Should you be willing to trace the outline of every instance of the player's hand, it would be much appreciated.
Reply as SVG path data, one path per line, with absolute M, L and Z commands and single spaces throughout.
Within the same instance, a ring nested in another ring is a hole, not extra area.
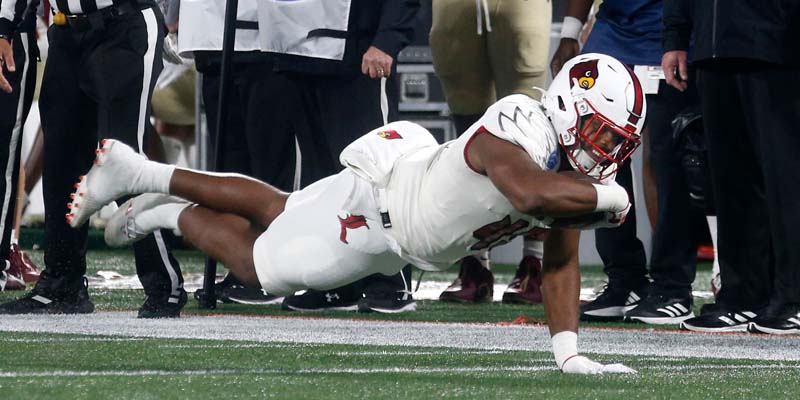
M 688 55 L 686 51 L 679 50 L 675 50 L 664 53 L 662 57 L 662 66 L 667 84 L 682 92 L 688 88 Z
M 626 207 L 622 210 L 614 212 L 612 211 L 608 211 L 604 212 L 604 218 L 594 223 L 587 225 L 579 229 L 584 230 L 591 230 L 601 228 L 611 228 L 618 227 L 623 224 L 631 207 L 631 203 L 628 203 Z
M 578 55 L 581 47 L 576 39 L 562 38 L 556 51 L 551 61 L 550 65 L 552 76 L 555 76 L 561 69 L 568 60 Z
M 8 40 L 0 38 L 0 90 L 10 94 L 13 90 L 13 89 L 10 83 L 6 79 L 2 70 L 5 69 L 12 73 L 16 71 L 13 53 L 13 48 L 11 44 Z
M 362 63 L 361 67 L 362 73 L 369 76 L 373 79 L 378 79 L 390 76 L 392 70 L 393 58 L 381 50 L 373 46 L 371 46 L 366 52 L 362 58 Z
M 569 374 L 577 374 L 592 375 L 610 373 L 637 373 L 637 371 L 621 364 L 616 364 L 604 365 L 591 360 L 583 356 L 577 355 L 568 359 L 561 367 L 561 372 Z
M 171 63 L 176 64 L 184 64 L 186 60 L 183 59 L 178 53 L 178 40 L 177 33 L 169 33 L 165 38 L 163 44 L 163 50 L 162 55 L 163 59 Z

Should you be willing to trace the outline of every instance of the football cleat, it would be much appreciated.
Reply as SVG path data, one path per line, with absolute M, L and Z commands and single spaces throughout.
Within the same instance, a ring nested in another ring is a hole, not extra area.
M 37 266 L 35 265 L 26 252 L 22 251 L 18 243 L 14 243 L 10 245 L 9 260 L 10 265 L 8 269 L 9 273 L 22 278 L 25 283 L 35 283 L 38 281 L 41 272 Z
M 494 277 L 491 271 L 483 266 L 477 258 L 473 256 L 466 256 L 461 261 L 459 275 L 451 285 L 440 294 L 439 300 L 443 301 L 467 303 L 490 302 L 493 300 Z
M 304 311 L 322 311 L 327 310 L 350 311 L 356 311 L 358 308 L 359 294 L 352 294 L 341 292 L 335 290 L 325 291 L 321 291 L 310 289 L 300 295 L 285 296 L 281 306 L 283 310 Z
M 696 317 L 685 320 L 680 325 L 680 329 L 689 331 L 718 333 L 723 332 L 744 332 L 748 330 L 748 325 L 756 319 L 757 315 L 756 312 L 744 310 L 734 311 L 729 311 L 722 308 L 716 308 L 711 311 Z
M 402 290 L 400 291 L 390 291 L 378 293 L 371 293 L 367 294 L 358 301 L 358 312 L 365 313 L 371 312 L 386 313 L 392 314 L 416 310 L 417 306 L 416 302 L 408 291 Z
M 79 177 L 79 181 L 75 185 L 76 191 L 70 196 L 71 201 L 67 206 L 69 211 L 66 215 L 67 224 L 75 228 L 81 226 L 88 220 L 90 216 L 107 204 L 129 193 L 129 184 L 135 180 L 140 169 L 138 165 L 146 160 L 144 156 L 137 153 L 130 147 L 113 139 L 102 139 L 101 147 L 97 149 L 94 164 L 87 174 Z
M 250 305 L 260 305 L 281 304 L 285 297 L 281 297 L 267 293 L 264 289 L 252 288 L 246 287 L 240 284 L 233 284 L 223 288 L 221 298 L 226 299 L 234 303 Z
M 147 319 L 170 318 L 178 318 L 182 309 L 187 302 L 188 296 L 184 289 L 180 288 L 176 294 L 148 295 L 145 302 L 140 308 L 138 312 L 138 318 Z
M 637 306 L 646 297 L 649 290 L 648 284 L 644 284 L 640 288 L 632 290 L 614 284 L 610 284 L 605 286 L 602 292 L 592 301 L 580 306 L 580 321 L 618 321 L 622 320 L 626 312 Z
M 640 322 L 648 324 L 662 325 L 667 324 L 678 324 L 687 319 L 695 317 L 692 311 L 693 298 L 689 297 L 684 297 L 674 298 L 655 293 L 651 293 L 648 297 L 643 300 L 635 307 L 625 313 L 624 318 L 627 321 Z
M 5 291 L 24 290 L 26 287 L 25 281 L 21 275 L 13 273 L 10 269 L 10 261 L 5 260 L 4 265 L 2 270 L 0 270 L 0 292 Z
M 104 232 L 104 237 L 107 244 L 113 247 L 120 247 L 128 245 L 144 238 L 158 228 L 143 229 L 137 222 L 137 217 L 149 212 L 161 205 L 172 203 L 188 203 L 184 200 L 177 197 L 162 194 L 146 193 L 128 200 L 120 207 L 116 211 L 107 222 Z
M 525 256 L 521 261 L 517 269 L 515 276 L 503 294 L 502 302 L 508 304 L 520 303 L 529 304 L 540 304 L 543 300 L 541 289 L 542 277 L 542 268 L 541 261 L 535 257 L 531 256 Z

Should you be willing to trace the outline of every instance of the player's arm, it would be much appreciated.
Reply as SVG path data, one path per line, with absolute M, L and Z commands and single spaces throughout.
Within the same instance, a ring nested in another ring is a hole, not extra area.
M 580 46 L 578 39 L 581 31 L 587 19 L 594 0 L 570 0 L 567 6 L 567 11 L 562 24 L 561 38 L 557 49 L 551 61 L 551 72 L 554 77 L 567 61 L 580 53 Z
M 617 186 L 609 186 L 590 183 L 561 174 L 546 171 L 539 167 L 521 147 L 487 133 L 477 133 L 467 150 L 467 158 L 471 166 L 478 172 L 487 175 L 498 189 L 512 204 L 518 211 L 537 217 L 564 217 L 580 215 L 597 211 L 618 211 L 628 206 L 627 191 Z
M 635 371 L 621 364 L 603 365 L 578 354 L 577 342 L 580 284 L 579 260 L 578 262 L 580 230 L 552 229 L 544 242 L 543 275 L 542 288 L 545 312 L 551 336 L 555 361 L 561 372 L 579 374 L 617 373 L 631 373 Z

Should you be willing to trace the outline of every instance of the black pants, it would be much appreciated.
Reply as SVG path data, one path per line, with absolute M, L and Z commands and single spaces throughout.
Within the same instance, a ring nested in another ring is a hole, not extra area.
M 362 74 L 347 76 L 314 76 L 299 74 L 287 74 L 299 94 L 299 113 L 295 119 L 300 123 L 297 127 L 297 137 L 302 156 L 301 181 L 303 186 L 339 172 L 342 168 L 339 162 L 339 154 L 350 143 L 368 132 L 389 122 L 397 120 L 399 99 L 395 70 L 389 78 L 374 80 Z M 339 291 L 357 293 L 378 291 L 410 290 L 411 267 L 407 265 L 402 272 L 391 276 L 376 274 L 339 289 Z
M 698 64 L 698 86 L 708 141 L 709 159 L 718 220 L 719 260 L 723 285 L 717 301 L 723 306 L 740 309 L 757 309 L 768 304 L 778 306 L 800 304 L 800 237 L 796 230 L 800 223 L 797 201 L 800 196 L 800 134 L 797 121 L 800 116 L 800 68 L 779 66 L 739 60 L 723 61 Z
M 690 296 L 696 270 L 696 252 L 698 241 L 695 224 L 704 215 L 691 206 L 685 175 L 680 163 L 680 150 L 675 144 L 671 122 L 676 115 L 697 102 L 694 86 L 682 93 L 661 81 L 658 94 L 647 96 L 648 108 L 645 133 L 650 147 L 650 158 L 655 174 L 658 196 L 658 211 L 656 227 L 653 233 L 650 269 L 654 291 L 675 296 Z M 597 248 L 604 262 L 604 269 L 611 283 L 634 288 L 647 282 L 646 258 L 642 244 L 636 236 L 636 220 L 633 207 L 626 222 L 619 228 L 596 230 Z M 617 175 L 618 183 L 633 194 L 633 186 L 629 163 Z
M 106 28 L 77 33 L 68 26 L 51 26 L 48 32 L 49 55 L 44 74 L 40 103 L 44 135 L 44 154 L 43 189 L 45 205 L 45 270 L 38 285 L 54 290 L 66 289 L 80 281 L 86 270 L 87 225 L 75 230 L 65 222 L 66 204 L 77 178 L 91 167 L 98 139 L 102 137 L 115 138 L 142 151 L 152 89 L 162 68 L 161 54 L 164 32 L 163 17 L 155 6 L 138 13 L 126 14 L 106 23 Z M 181 291 L 183 282 L 178 264 L 169 252 L 159 230 L 134 245 L 137 272 L 148 296 L 175 296 Z
M 12 86 L 13 92 L 9 94 L 4 92 L 0 92 L 0 169 L 3 173 L 0 183 L 0 227 L 0 260 L 8 260 L 16 207 L 16 201 L 18 194 L 17 187 L 19 176 L 19 163 L 24 125 L 31 106 L 35 89 L 38 52 L 34 31 L 23 33 L 17 33 L 12 40 L 16 68 L 16 72 L 10 73 L 4 66 L 3 74 Z M 0 265 L 0 269 L 5 266 Z
M 686 176 L 681 164 L 681 151 L 673 137 L 671 122 L 677 114 L 694 105 L 699 101 L 693 83 L 687 91 L 681 93 L 661 80 L 658 95 L 648 96 L 647 132 L 650 149 L 650 157 L 655 174 L 658 196 L 658 211 L 656 227 L 653 234 L 650 273 L 655 290 L 675 296 L 690 296 L 696 270 L 697 248 L 701 236 L 696 226 L 698 221 L 706 222 L 703 213 L 691 205 Z
M 296 152 L 294 120 L 291 115 L 292 105 L 298 103 L 285 98 L 296 94 L 287 78 L 282 74 L 273 72 L 268 58 L 257 55 L 237 53 L 232 70 L 232 87 L 229 93 L 227 131 L 222 139 L 222 165 L 213 168 L 218 171 L 235 172 L 254 177 L 285 191 L 292 191 L 294 187 Z M 196 55 L 197 68 L 203 75 L 202 95 L 205 105 L 211 144 L 209 154 L 214 154 L 213 144 L 216 136 L 221 57 L 219 52 Z
M 632 206 L 626 219 L 621 226 L 614 228 L 604 228 L 595 230 L 595 244 L 604 266 L 604 272 L 608 275 L 609 285 L 617 285 L 631 289 L 636 289 L 647 283 L 646 256 L 645 250 L 643 245 L 636 235 L 636 211 L 632 196 L 631 197 Z M 627 160 L 618 171 L 616 177 L 616 182 L 626 189 L 628 193 L 633 194 L 633 184 L 631 166 L 631 161 Z

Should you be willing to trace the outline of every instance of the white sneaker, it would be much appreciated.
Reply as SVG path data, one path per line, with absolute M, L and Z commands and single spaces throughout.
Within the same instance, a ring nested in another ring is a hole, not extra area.
M 160 228 L 159 226 L 145 227 L 137 223 L 137 217 L 161 205 L 172 203 L 188 203 L 187 201 L 177 197 L 163 194 L 147 193 L 138 196 L 128 200 L 109 218 L 104 233 L 105 240 L 108 245 L 114 247 L 121 247 L 129 245 L 143 238 L 151 233 L 155 230 Z
M 69 196 L 73 200 L 67 205 L 69 212 L 66 216 L 66 220 L 72 227 L 77 228 L 87 221 L 90 216 L 107 204 L 129 193 L 129 186 L 138 176 L 141 163 L 147 161 L 145 157 L 123 143 L 112 139 L 102 139 L 100 148 L 96 150 L 96 158 L 92 167 L 87 174 L 79 177 L 79 182 L 75 185 L 76 191 Z

